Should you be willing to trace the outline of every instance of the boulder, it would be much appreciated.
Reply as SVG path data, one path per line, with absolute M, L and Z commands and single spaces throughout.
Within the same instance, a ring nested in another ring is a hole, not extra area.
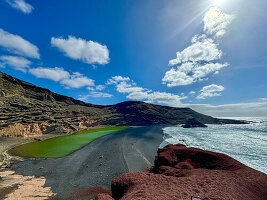
M 183 128 L 187 128 L 202 127 L 208 127 L 206 125 L 198 121 L 194 118 L 189 118 L 191 119 L 188 119 L 184 125 L 182 125 Z

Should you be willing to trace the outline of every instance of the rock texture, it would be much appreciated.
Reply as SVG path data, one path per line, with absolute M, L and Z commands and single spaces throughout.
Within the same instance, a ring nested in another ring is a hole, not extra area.
M 100 187 L 92 187 L 94 188 L 80 189 L 76 189 L 76 190 L 71 193 L 73 194 L 71 194 L 66 197 L 59 197 L 56 195 L 50 198 L 47 199 L 50 200 L 86 200 L 84 199 L 88 200 L 90 199 L 91 200 L 97 199 L 98 200 L 113 200 L 113 198 L 111 196 L 111 192 L 108 190 L 104 189 Z
M 200 122 L 216 124 L 221 123 L 245 123 L 241 121 L 217 119 L 196 112 L 189 108 L 175 108 L 166 106 L 162 106 L 133 101 L 123 102 L 115 105 L 105 106 L 89 104 L 72 98 L 54 93 L 47 89 L 41 88 L 34 85 L 0 72 L 0 135 L 10 136 L 33 137 L 48 133 L 71 133 L 76 131 L 93 127 L 144 125 L 163 124 L 184 124 L 187 119 L 194 118 Z
M 248 167 L 226 155 L 194 148 L 188 148 L 183 145 L 169 145 L 164 148 L 158 150 L 158 154 L 155 160 L 155 165 L 150 169 L 150 173 L 140 172 L 128 173 L 124 174 L 112 181 L 112 197 L 117 200 L 159 199 L 170 200 L 176 199 L 179 200 L 189 200 L 193 197 L 198 197 L 203 200 L 238 200 L 242 199 L 247 200 L 267 200 L 267 175 Z M 98 198 L 103 200 L 106 198 Z
M 44 133 L 46 132 L 49 127 L 49 124 L 46 122 L 42 123 L 36 123 L 26 124 L 24 125 L 20 123 L 15 123 L 10 125 L 6 128 L 0 130 L 0 135 L 12 137 L 12 136 L 19 137 L 31 137 L 40 136 Z
M 184 125 L 181 126 L 184 128 L 188 128 L 203 127 L 208 127 L 206 125 L 198 121 L 194 118 L 190 118 L 192 119 L 188 119 Z

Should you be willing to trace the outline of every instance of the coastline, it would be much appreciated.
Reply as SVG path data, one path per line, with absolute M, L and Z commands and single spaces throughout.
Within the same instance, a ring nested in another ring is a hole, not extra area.
M 133 127 L 133 128 L 120 131 L 107 135 L 88 144 L 77 151 L 65 157 L 59 158 L 33 158 L 15 162 L 7 169 L 0 171 L 0 176 L 3 177 L 0 181 L 0 198 L 8 200 L 12 200 L 18 198 L 32 200 L 36 199 L 41 200 L 49 199 L 53 200 L 94 198 L 103 200 L 112 199 L 110 195 L 122 195 L 123 188 L 127 187 L 125 195 L 126 199 L 135 199 L 136 192 L 144 195 L 144 199 L 148 199 L 161 196 L 167 199 L 173 199 L 180 192 L 179 196 L 185 196 L 177 199 L 183 199 L 190 194 L 197 196 L 212 196 L 221 199 L 221 196 L 215 196 L 230 185 L 233 185 L 229 188 L 241 188 L 230 192 L 229 193 L 228 189 L 223 191 L 225 197 L 230 196 L 226 199 L 236 199 L 235 195 L 241 195 L 255 199 L 264 199 L 264 191 L 266 175 L 243 164 L 226 155 L 210 151 L 193 148 L 187 148 L 183 145 L 176 145 L 178 152 L 184 152 L 185 157 L 189 156 L 190 160 L 181 161 L 181 165 L 185 165 L 189 168 L 179 168 L 178 165 L 172 166 L 173 161 L 168 161 L 165 167 L 166 159 L 172 159 L 176 160 L 172 148 L 175 146 L 168 146 L 163 149 L 157 150 L 164 138 L 163 129 L 167 125 L 161 126 Z M 199 151 L 207 155 L 209 159 L 199 159 L 195 160 L 194 153 Z M 217 162 L 215 169 L 208 167 L 206 169 L 198 166 L 208 166 L 211 154 L 215 160 L 210 161 L 211 165 Z M 245 189 L 243 188 L 248 188 L 245 193 L 239 194 L 237 191 Z M 233 179 L 237 180 L 237 175 L 240 183 L 236 183 Z M 254 194 L 254 187 L 257 188 L 257 194 Z M 206 184 L 194 184 L 197 182 L 201 182 Z M 220 184 L 227 184 L 221 188 Z M 155 157 L 157 155 L 163 158 Z M 229 164 L 230 168 L 226 168 Z M 162 192 L 158 192 L 159 188 Z M 224 159 L 220 158 L 223 155 Z
M 234 125 L 210 125 L 206 128 L 184 129 L 180 127 L 175 127 L 175 126 L 164 128 L 164 142 L 160 145 L 161 148 L 167 144 L 175 144 L 180 143 L 185 145 L 189 147 L 193 147 L 214 152 L 224 153 L 252 168 L 260 171 L 266 174 L 267 170 L 266 165 L 267 167 L 266 155 L 265 153 L 267 149 L 266 146 L 267 137 L 266 133 L 267 129 L 267 122 L 266 118 L 246 118 L 250 119 L 251 123 L 247 124 Z
M 163 135 L 162 128 L 166 126 L 158 126 L 136 127 L 130 129 L 119 131 L 110 135 L 105 136 L 88 144 L 79 150 L 63 158 L 26 159 L 13 163 L 10 169 L 19 175 L 28 176 L 40 177 L 45 179 L 44 187 L 51 188 L 51 192 L 62 196 L 66 196 L 78 189 L 81 189 L 100 186 L 107 189 L 110 189 L 110 184 L 113 179 L 126 172 L 145 171 L 153 165 L 156 153 L 159 146 L 163 139 Z

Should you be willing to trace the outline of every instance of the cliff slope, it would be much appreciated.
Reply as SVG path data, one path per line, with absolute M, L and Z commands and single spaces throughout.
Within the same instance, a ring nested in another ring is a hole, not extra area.
M 114 126 L 148 125 L 163 124 L 180 124 L 185 123 L 188 119 L 193 118 L 203 123 L 210 123 L 214 124 L 221 123 L 242 123 L 241 121 L 217 119 L 209 116 L 198 113 L 189 108 L 176 108 L 165 106 L 156 105 L 135 101 L 129 101 L 107 106 L 95 105 L 83 102 L 69 97 L 54 93 L 47 89 L 39 87 L 0 72 L 0 135 L 9 136 L 33 137 L 48 133 L 71 133 L 83 129 L 87 129 L 91 127 Z

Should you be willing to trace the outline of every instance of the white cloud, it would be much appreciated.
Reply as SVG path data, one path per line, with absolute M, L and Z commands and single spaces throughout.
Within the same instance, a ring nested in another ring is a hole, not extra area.
M 4 67 L 7 65 L 12 67 L 17 70 L 21 71 L 25 73 L 32 63 L 32 62 L 22 57 L 14 56 L 1 56 L 0 59 L 0 65 Z
M 32 7 L 29 3 L 27 3 L 23 0 L 6 0 L 7 3 L 14 8 L 23 12 L 24 13 L 28 14 L 32 12 L 34 9 L 33 5 Z
M 162 104 L 174 107 L 179 107 L 183 106 L 181 102 L 181 100 L 187 98 L 185 97 L 181 97 L 178 95 L 173 94 L 164 92 L 153 92 L 147 91 L 145 92 L 132 92 L 127 95 L 126 98 L 133 100 L 141 100 L 147 103 L 155 103 Z
M 101 91 L 105 89 L 106 87 L 103 85 L 98 85 L 94 87 L 90 86 L 86 88 L 90 91 Z
M 222 56 L 222 51 L 218 49 L 218 44 L 215 44 L 213 40 L 212 39 L 196 40 L 192 39 L 193 43 L 189 47 L 185 48 L 182 52 L 177 52 L 176 54 L 177 58 L 174 59 L 169 61 L 169 65 L 171 66 L 186 62 L 198 62 L 203 61 L 207 62 L 217 60 L 221 58 Z
M 4 47 L 7 50 L 15 54 L 33 58 L 40 58 L 39 51 L 39 49 L 34 45 L 28 41 L 17 35 L 12 34 L 7 32 L 2 29 L 0 29 L 0 46 Z
M 93 91 L 96 89 L 93 87 L 87 87 L 88 90 Z
M 84 75 L 77 72 L 75 72 L 66 79 L 63 79 L 63 80 L 59 82 L 67 88 L 80 88 L 86 86 L 94 86 L 94 80 L 91 79 L 87 77 L 83 76 Z
M 58 82 L 63 80 L 69 78 L 70 74 L 62 68 L 57 67 L 53 68 L 49 68 L 40 67 L 36 68 L 33 68 L 29 69 L 29 72 L 35 76 L 39 78 L 43 78 L 52 80 Z
M 113 76 L 112 78 L 107 81 L 107 85 L 116 85 L 116 88 L 119 93 L 135 93 L 140 92 L 138 93 L 145 92 L 151 92 L 151 91 L 145 88 L 139 87 L 137 87 L 135 82 L 133 81 L 128 77 L 117 76 Z
M 215 38 L 219 38 L 225 35 L 227 28 L 232 22 L 234 20 L 235 16 L 233 15 L 224 13 L 223 11 L 218 8 L 212 7 L 206 12 L 204 18 L 203 17 L 204 27 L 204 31 L 209 35 L 215 36 Z
M 179 67 L 177 69 L 173 68 L 166 72 L 164 78 L 162 79 L 163 83 L 163 84 L 167 84 L 168 87 L 171 87 L 183 85 L 188 85 L 198 81 L 201 81 L 207 78 L 207 76 L 211 74 L 215 74 L 220 70 L 229 65 L 226 63 L 222 64 L 218 63 L 212 63 L 202 64 L 190 62 L 186 62 L 188 63 L 184 63 Z
M 189 94 L 191 95 L 193 95 L 197 92 L 193 91 L 190 91 Z
M 117 85 L 117 91 L 121 93 L 128 93 L 139 92 L 146 91 L 148 90 L 141 87 L 137 87 L 135 86 L 131 83 L 121 82 L 121 83 Z
M 87 41 L 83 39 L 74 37 L 69 35 L 68 39 L 60 38 L 56 38 L 52 37 L 51 40 L 51 45 L 58 48 L 58 49 L 66 54 L 64 55 L 73 59 L 80 60 L 81 60 L 85 63 L 92 64 L 99 64 L 103 65 L 109 63 L 110 58 L 109 57 L 109 51 L 106 45 L 103 45 L 99 43 L 92 41 Z
M 104 85 L 97 85 L 96 88 L 96 90 L 102 91 L 103 90 L 106 88 Z
M 223 13 L 220 9 L 210 8 L 206 13 L 203 19 L 204 23 L 204 34 L 200 35 L 196 35 L 192 38 L 191 42 L 192 44 L 180 52 L 176 52 L 176 58 L 169 61 L 169 65 L 173 68 L 166 72 L 164 77 L 161 82 L 169 87 L 184 85 L 188 85 L 198 81 L 207 80 L 209 75 L 218 75 L 220 70 L 229 65 L 226 63 L 219 63 L 218 60 L 222 58 L 223 52 L 218 48 L 218 44 L 214 42 L 216 38 L 222 37 L 225 33 L 227 28 L 234 18 L 234 16 Z M 175 65 L 178 67 L 174 67 Z
M 175 107 L 182 106 L 181 99 L 185 99 L 187 97 L 180 97 L 179 95 L 175 95 L 170 93 L 162 92 L 153 92 L 152 94 L 151 92 L 147 98 L 146 102 L 151 103 L 155 103 L 164 104 Z
M 89 97 L 96 98 L 109 98 L 113 96 L 112 94 L 95 91 L 91 91 L 93 92 L 89 92 L 91 93 L 87 95 L 79 95 L 79 98 L 78 99 L 82 101 L 87 101 L 91 98 Z
M 208 97 L 221 96 L 221 93 L 219 92 L 224 91 L 224 87 L 220 85 L 211 84 L 211 85 L 203 87 L 201 90 L 201 94 L 196 97 L 198 99 L 206 99 Z
M 94 86 L 94 80 L 91 79 L 78 72 L 74 72 L 73 75 L 66 71 L 62 68 L 54 67 L 56 68 L 49 68 L 39 67 L 37 68 L 33 68 L 29 69 L 29 72 L 39 78 L 44 78 L 52 80 L 58 82 L 60 82 L 60 84 L 66 86 L 64 87 L 68 89 L 73 88 L 80 88 L 86 86 Z
M 114 76 L 110 79 L 108 79 L 107 84 L 108 85 L 117 84 L 121 82 L 126 82 L 130 81 L 130 78 L 129 77 L 115 76 Z
M 266 119 L 267 113 L 267 102 L 265 101 L 263 102 L 252 102 L 246 103 L 226 104 L 220 105 L 200 104 L 187 104 L 187 106 L 197 111 L 198 112 L 216 117 L 265 117 Z
M 115 76 L 110 79 L 107 82 L 108 85 L 114 84 L 115 85 L 118 92 L 120 93 L 129 94 L 125 97 L 132 100 L 140 100 L 144 101 L 148 103 L 154 103 L 163 104 L 171 106 L 180 106 L 182 105 L 181 100 L 186 98 L 188 97 L 181 97 L 178 95 L 173 94 L 164 92 L 154 92 L 145 88 L 136 86 L 136 83 L 133 81 L 128 77 Z
M 146 100 L 150 97 L 149 96 L 148 92 L 136 91 L 138 92 L 133 92 L 129 93 L 126 97 L 127 99 L 136 100 Z
M 108 93 L 98 92 L 91 92 L 91 94 L 90 95 L 95 98 L 103 97 L 106 98 L 112 97 L 113 95 Z

